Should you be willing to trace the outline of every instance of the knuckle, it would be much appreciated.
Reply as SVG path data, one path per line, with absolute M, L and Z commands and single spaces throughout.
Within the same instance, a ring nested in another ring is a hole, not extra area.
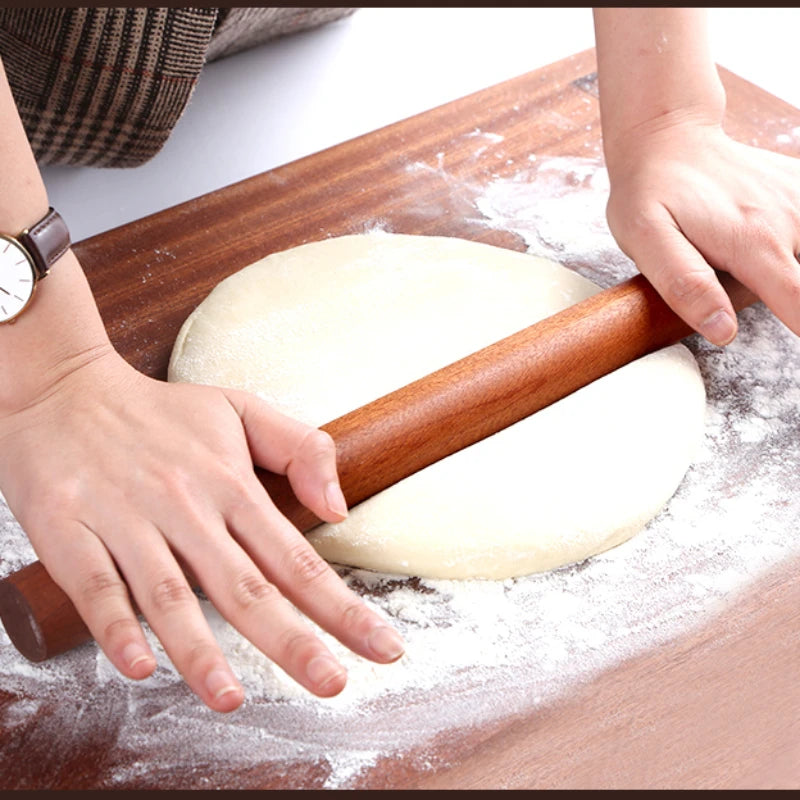
M 117 575 L 107 570 L 99 570 L 90 573 L 81 580 L 78 591 L 80 597 L 88 607 L 92 607 L 105 600 L 127 598 L 127 590 Z
M 328 459 L 334 457 L 336 452 L 335 444 L 333 438 L 326 432 L 319 429 L 310 429 L 301 442 L 299 451 L 302 455 L 303 460 L 319 461 Z
M 305 586 L 316 583 L 328 574 L 329 568 L 327 564 L 310 545 L 303 541 L 288 552 L 285 559 L 289 578 L 293 583 Z
M 252 470 L 252 463 L 246 464 L 229 456 L 221 455 L 216 458 L 215 467 L 217 474 L 214 479 L 222 486 L 225 487 L 231 492 L 235 494 L 240 493 L 247 482 L 246 478 Z
M 81 484 L 79 479 L 75 478 L 64 478 L 48 491 L 51 501 L 50 507 L 60 509 L 71 508 L 78 504 L 82 495 Z
M 228 500 L 226 513 L 232 530 L 243 531 L 254 525 L 261 526 L 265 517 L 264 503 L 263 498 L 256 496 L 256 490 L 252 490 L 245 486 L 241 491 L 234 493 Z M 260 486 L 256 489 L 263 491 Z
M 150 478 L 155 496 L 160 497 L 174 506 L 183 509 L 190 509 L 195 505 L 196 501 L 195 491 L 192 487 L 197 478 L 185 468 L 173 465 L 170 469 L 163 468 L 155 469 L 151 472 Z
M 196 597 L 184 579 L 173 576 L 168 576 L 157 581 L 150 590 L 150 597 L 153 611 L 163 613 L 168 612 L 177 607 L 178 608 L 197 603 Z
M 311 657 L 318 652 L 319 646 L 318 640 L 311 632 L 293 628 L 284 632 L 280 637 L 278 643 L 278 651 L 276 655 L 276 661 L 286 664 L 296 664 Z
M 271 602 L 278 594 L 278 590 L 262 576 L 249 572 L 238 577 L 232 584 L 232 594 L 233 600 L 237 607 L 244 610 L 248 610 L 257 605 L 267 602 Z
M 30 527 L 35 531 L 46 531 L 60 528 L 65 518 L 81 518 L 80 507 L 83 494 L 80 479 L 65 479 L 51 485 L 48 489 L 45 501 L 31 502 L 26 509 L 25 520 L 26 527 Z
M 138 623 L 133 619 L 129 617 L 118 617 L 105 624 L 102 629 L 101 637 L 103 641 L 108 643 L 116 641 L 121 641 L 140 636 L 141 629 Z
M 344 629 L 352 631 L 357 635 L 366 633 L 374 624 L 374 620 L 373 616 L 367 607 L 361 601 L 355 600 L 350 602 L 342 609 L 341 616 L 341 624 Z
M 183 656 L 179 659 L 181 663 L 179 668 L 185 675 L 205 675 L 212 666 L 220 661 L 221 657 L 219 649 L 214 642 L 203 638 L 199 638 L 186 644 Z
M 667 290 L 671 299 L 680 304 L 687 307 L 693 307 L 705 304 L 711 304 L 717 291 L 718 283 L 713 273 L 709 270 L 695 270 L 686 272 L 682 272 L 672 277 Z
M 744 228 L 759 236 L 771 236 L 773 232 L 772 216 L 767 206 L 760 202 L 750 202 L 743 204 L 740 208 L 741 218 Z
M 214 490 L 221 502 L 241 519 L 245 520 L 254 518 L 263 502 L 263 487 L 257 481 L 253 481 L 253 467 L 252 462 L 246 465 L 220 458 L 215 462 L 213 478 Z
M 773 220 L 767 211 L 760 206 L 752 205 L 743 208 L 741 218 L 734 235 L 733 240 L 736 246 L 736 252 L 743 265 L 753 261 L 755 255 L 759 258 L 773 260 L 782 256 L 783 250 L 783 239 L 776 228 Z

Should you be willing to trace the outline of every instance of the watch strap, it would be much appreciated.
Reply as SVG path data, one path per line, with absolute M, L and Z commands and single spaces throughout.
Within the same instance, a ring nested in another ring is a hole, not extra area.
M 46 216 L 30 228 L 22 232 L 17 238 L 29 252 L 34 262 L 38 279 L 46 275 L 53 263 L 64 254 L 71 244 L 68 228 L 60 215 L 54 209 L 50 208 Z

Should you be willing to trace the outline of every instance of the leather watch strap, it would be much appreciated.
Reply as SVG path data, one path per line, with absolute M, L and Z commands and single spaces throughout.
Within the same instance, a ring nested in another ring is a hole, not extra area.
M 54 209 L 50 208 L 46 216 L 30 228 L 24 231 L 17 237 L 20 243 L 28 250 L 32 257 L 37 271 L 37 278 L 44 277 L 52 265 L 60 256 L 64 254 L 71 244 L 68 228 L 60 215 Z

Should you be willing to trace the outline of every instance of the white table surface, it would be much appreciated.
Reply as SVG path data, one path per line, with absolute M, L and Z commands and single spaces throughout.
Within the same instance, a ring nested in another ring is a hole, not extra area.
M 591 8 L 361 8 L 353 16 L 312 31 L 296 34 L 207 65 L 185 113 L 163 150 L 147 164 L 133 169 L 45 167 L 43 173 L 52 204 L 61 211 L 77 241 L 272 168 L 558 60 L 594 45 Z M 800 24 L 800 9 L 710 8 L 716 62 L 800 108 L 800 84 L 792 57 Z

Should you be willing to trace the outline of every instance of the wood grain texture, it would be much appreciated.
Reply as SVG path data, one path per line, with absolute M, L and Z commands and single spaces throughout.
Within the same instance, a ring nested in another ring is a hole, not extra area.
M 573 696 L 535 715 L 514 720 L 489 738 L 465 737 L 458 763 L 435 774 L 414 779 L 414 788 L 601 789 L 796 789 L 800 783 L 800 695 L 795 684 L 800 661 L 798 642 L 800 627 L 800 563 L 794 561 L 763 580 L 759 586 L 731 600 L 721 617 L 673 642 L 633 660 L 576 691 Z
M 163 379 L 174 339 L 185 318 L 221 279 L 266 254 L 325 237 L 360 232 L 378 224 L 401 233 L 458 236 L 522 251 L 524 244 L 512 233 L 490 229 L 475 211 L 475 199 L 493 178 L 511 175 L 529 155 L 599 155 L 599 115 L 595 95 L 593 52 L 587 52 L 315 155 L 79 243 L 76 247 L 115 345 L 137 369 Z M 573 695 L 540 709 L 535 716 L 508 719 L 484 729 L 456 730 L 424 747 L 429 769 L 417 767 L 413 753 L 383 761 L 360 776 L 357 788 L 795 788 L 800 782 L 797 721 L 800 717 L 800 696 L 793 684 L 798 670 L 797 637 L 800 588 L 793 563 L 730 603 L 710 625 L 603 674 Z M 69 747 L 49 731 L 47 707 L 23 724 L 1 713 L 14 698 L 0 689 L 0 782 L 4 788 L 108 788 L 110 748 L 120 722 L 106 708 L 82 720 L 87 735 Z M 222 764 L 190 764 L 167 775 L 138 771 L 113 788 L 212 788 L 285 788 L 320 788 L 325 767 L 314 763 L 278 764 L 266 760 L 258 769 L 234 772 Z M 800 123 L 799 111 L 722 70 L 729 98 L 727 128 L 736 139 L 800 156 L 796 143 L 779 143 L 776 135 Z M 502 134 L 505 162 L 490 151 L 480 156 L 468 134 L 477 128 Z M 447 172 L 437 169 L 441 153 Z

